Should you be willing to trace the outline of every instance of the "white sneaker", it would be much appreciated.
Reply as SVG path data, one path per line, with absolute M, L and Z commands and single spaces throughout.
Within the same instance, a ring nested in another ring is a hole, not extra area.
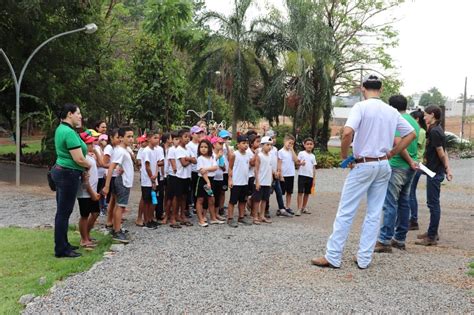
M 302 212 L 302 210 L 301 209 L 297 209 L 295 212 L 295 216 L 301 216 Z
M 309 210 L 305 208 L 303 210 L 302 208 L 302 213 L 307 214 L 311 214 L 310 210 Z

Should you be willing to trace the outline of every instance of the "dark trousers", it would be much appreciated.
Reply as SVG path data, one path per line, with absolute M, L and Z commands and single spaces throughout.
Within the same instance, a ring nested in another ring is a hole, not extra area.
M 275 193 L 276 198 L 279 210 L 280 209 L 285 209 L 283 198 L 282 190 L 281 188 L 280 181 L 278 180 L 273 180 L 272 187 L 273 185 L 273 190 Z M 266 206 L 266 210 L 270 209 L 269 208 L 269 202 L 267 202 Z
M 162 217 L 164 213 L 165 192 L 165 180 L 161 180 L 159 181 L 158 190 L 158 203 L 155 208 L 155 215 L 157 220 L 160 220 Z
M 70 216 L 73 210 L 76 199 L 78 188 L 80 184 L 82 172 L 81 171 L 63 168 L 59 166 L 55 166 L 52 171 L 52 178 L 56 185 L 56 191 L 57 211 L 55 217 L 55 228 L 54 232 L 55 248 L 55 255 L 62 255 L 70 252 L 70 246 L 67 235 Z
M 432 178 L 427 175 L 427 205 L 430 211 L 430 221 L 428 231 L 428 237 L 433 240 L 435 239 L 438 232 L 439 225 L 440 221 L 441 212 L 440 203 L 440 193 L 441 183 L 444 179 L 445 175 L 444 173 L 438 173 Z

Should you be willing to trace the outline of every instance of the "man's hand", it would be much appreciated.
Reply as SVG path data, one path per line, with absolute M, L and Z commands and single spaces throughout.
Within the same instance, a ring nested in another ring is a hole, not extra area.
M 102 194 L 105 196 L 107 196 L 109 192 L 109 187 L 104 187 L 102 190 Z
M 256 187 L 256 191 L 259 191 L 261 186 L 259 182 L 257 180 Z
M 228 187 L 229 189 L 233 188 L 233 182 L 232 178 L 229 178 L 228 181 Z
M 454 178 L 453 177 L 450 167 L 446 168 L 446 178 L 449 182 L 450 181 Z
M 92 195 L 91 194 L 91 199 L 92 201 L 96 201 L 100 200 L 101 195 L 97 193 L 96 193 Z

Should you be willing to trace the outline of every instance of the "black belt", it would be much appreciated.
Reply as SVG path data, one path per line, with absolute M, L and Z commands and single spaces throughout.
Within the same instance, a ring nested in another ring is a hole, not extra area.
M 356 163 L 361 163 L 377 161 L 387 160 L 387 156 L 386 155 L 381 157 L 376 158 L 370 157 L 364 157 L 356 159 L 355 160 Z

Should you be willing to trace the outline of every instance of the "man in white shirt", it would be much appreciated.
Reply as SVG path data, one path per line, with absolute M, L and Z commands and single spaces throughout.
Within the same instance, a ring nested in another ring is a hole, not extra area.
M 382 81 L 376 75 L 371 75 L 363 81 L 362 91 L 366 100 L 355 104 L 351 112 L 344 128 L 341 146 L 341 157 L 345 160 L 348 156 L 348 150 L 354 135 L 353 150 L 355 162 L 350 165 L 351 170 L 344 183 L 338 210 L 333 227 L 333 232 L 328 240 L 326 254 L 325 256 L 312 259 L 312 263 L 320 267 L 339 268 L 341 264 L 343 249 L 360 202 L 363 196 L 367 194 L 367 210 L 361 233 L 359 248 L 355 262 L 360 269 L 366 269 L 370 264 L 377 238 L 382 207 L 384 202 L 391 173 L 391 169 L 388 160 L 407 147 L 416 136 L 413 128 L 396 110 L 379 99 L 382 89 Z M 400 133 L 402 139 L 394 148 L 393 146 L 396 130 Z

